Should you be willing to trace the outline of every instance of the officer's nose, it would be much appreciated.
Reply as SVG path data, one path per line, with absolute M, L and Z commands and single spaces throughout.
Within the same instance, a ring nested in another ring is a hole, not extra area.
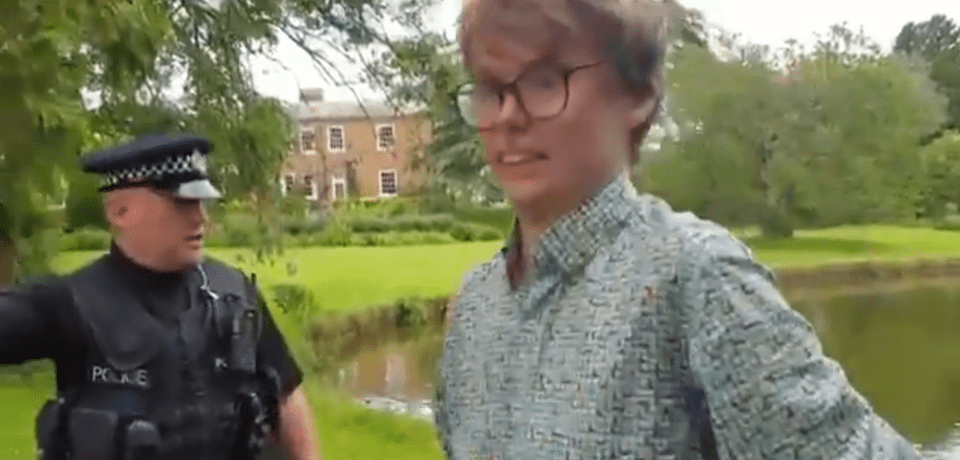
M 195 215 L 196 220 L 198 226 L 204 226 L 208 223 L 209 217 L 206 208 L 205 204 L 203 202 L 199 202 L 197 207 L 197 211 Z

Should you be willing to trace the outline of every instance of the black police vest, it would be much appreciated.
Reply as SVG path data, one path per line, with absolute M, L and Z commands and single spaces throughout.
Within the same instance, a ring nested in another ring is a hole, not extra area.
M 75 274 L 70 283 L 88 342 L 85 373 L 79 386 L 60 389 L 65 410 L 59 427 L 60 443 L 71 459 L 126 460 L 204 459 L 208 460 L 247 457 L 236 450 L 245 442 L 243 426 L 263 416 L 240 407 L 237 396 L 257 391 L 255 349 L 262 321 L 258 316 L 254 322 L 256 330 L 246 332 L 247 340 L 236 341 L 241 312 L 256 311 L 256 292 L 249 292 L 242 274 L 222 264 L 206 261 L 201 267 L 209 282 L 209 291 L 201 290 L 200 272 L 185 278 L 191 293 L 191 307 L 181 313 L 175 325 L 162 324 L 148 312 L 133 288 L 117 281 L 107 260 L 103 258 Z

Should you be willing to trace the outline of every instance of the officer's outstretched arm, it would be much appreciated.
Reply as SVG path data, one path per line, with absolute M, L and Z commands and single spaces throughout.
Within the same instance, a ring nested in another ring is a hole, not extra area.
M 322 458 L 317 432 L 312 412 L 302 387 L 298 387 L 280 404 L 279 417 L 279 431 L 278 435 L 280 443 L 295 460 L 321 460 Z
M 13 287 L 0 285 L 0 365 L 20 364 L 30 360 L 50 358 L 50 344 L 54 342 L 53 337 L 56 333 L 53 329 L 51 310 L 47 302 L 42 299 L 46 296 L 36 295 L 41 286 L 21 286 Z

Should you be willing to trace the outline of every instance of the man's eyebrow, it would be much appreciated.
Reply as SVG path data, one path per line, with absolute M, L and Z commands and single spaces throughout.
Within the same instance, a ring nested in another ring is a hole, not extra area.
M 522 76 L 528 74 L 533 70 L 537 70 L 543 68 L 555 67 L 563 69 L 573 66 L 566 61 L 557 59 L 555 54 L 551 53 L 547 53 L 526 62 L 520 66 L 520 71 L 508 79 L 504 79 L 498 76 L 488 72 L 480 72 L 476 79 L 476 83 L 491 86 L 502 86 L 514 82 Z

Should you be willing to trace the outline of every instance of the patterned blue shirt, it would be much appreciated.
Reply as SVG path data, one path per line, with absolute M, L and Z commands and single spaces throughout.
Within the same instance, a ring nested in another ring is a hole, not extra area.
M 841 368 L 824 354 L 813 329 L 803 317 L 790 308 L 777 289 L 771 271 L 756 262 L 750 250 L 723 228 L 687 213 L 675 213 L 661 199 L 639 195 L 624 174 L 609 184 L 587 203 L 558 221 L 540 238 L 531 268 L 515 289 L 508 280 L 507 265 L 514 243 L 465 276 L 450 316 L 438 383 L 436 422 L 446 455 L 452 460 L 711 459 L 920 459 L 920 452 L 872 411 L 868 402 L 851 387 Z

